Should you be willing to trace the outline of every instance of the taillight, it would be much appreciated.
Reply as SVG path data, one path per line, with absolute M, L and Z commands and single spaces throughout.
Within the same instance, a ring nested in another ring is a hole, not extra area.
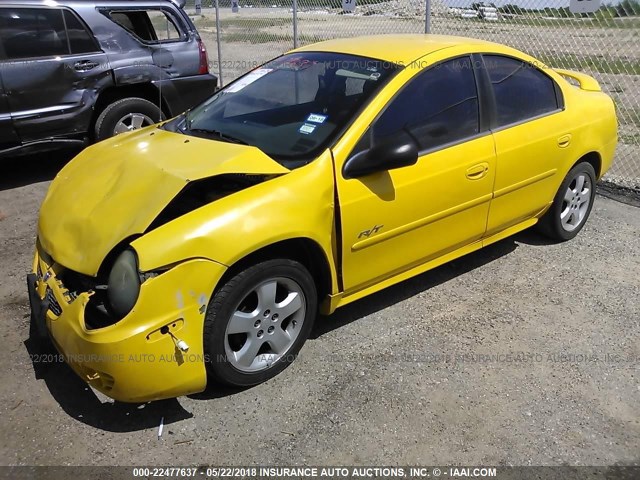
M 206 47 L 202 40 L 198 40 L 199 56 L 199 67 L 198 74 L 209 74 L 208 61 Z

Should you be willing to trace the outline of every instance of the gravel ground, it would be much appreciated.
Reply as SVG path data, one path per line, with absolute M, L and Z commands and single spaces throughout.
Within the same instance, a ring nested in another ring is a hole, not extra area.
M 292 367 L 266 384 L 240 391 L 211 388 L 202 394 L 143 405 L 115 404 L 93 393 L 63 364 L 32 364 L 27 340 L 29 309 L 24 279 L 31 262 L 37 211 L 49 181 L 69 155 L 45 155 L 5 163 L 0 185 L 0 324 L 2 381 L 0 385 L 0 465 L 20 465 L 370 464 L 627 465 L 640 463 L 640 382 L 638 377 L 640 352 L 640 217 L 638 208 L 598 196 L 589 224 L 573 242 L 552 245 L 535 233 L 525 232 L 342 309 L 330 317 L 320 317 L 311 338 Z M 156 438 L 161 416 L 165 423 L 164 436 Z

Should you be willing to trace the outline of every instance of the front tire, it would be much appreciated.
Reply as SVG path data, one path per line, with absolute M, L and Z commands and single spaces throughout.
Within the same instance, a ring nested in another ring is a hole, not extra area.
M 277 375 L 292 363 L 311 331 L 317 312 L 317 293 L 313 279 L 305 267 L 299 263 L 291 260 L 278 259 L 263 262 L 248 268 L 232 278 L 215 293 L 210 302 L 206 313 L 204 331 L 204 350 L 207 357 L 207 368 L 211 377 L 225 384 L 243 387 L 259 384 Z
M 557 241 L 566 241 L 574 238 L 584 226 L 590 214 L 594 202 L 596 175 L 593 166 L 587 162 L 581 162 L 573 167 L 566 176 L 558 191 L 550 208 L 540 220 L 540 228 L 544 234 Z

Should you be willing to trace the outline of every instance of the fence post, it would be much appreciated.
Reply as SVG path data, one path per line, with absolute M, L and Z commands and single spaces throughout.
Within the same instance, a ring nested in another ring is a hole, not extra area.
M 293 9 L 292 7 L 293 13 L 293 43 L 294 49 L 298 47 L 298 31 L 297 26 L 298 28 L 297 21 L 297 0 L 293 0 Z
M 431 27 L 430 23 L 431 17 L 431 0 L 425 0 L 425 33 L 430 33 Z
M 218 64 L 218 86 L 220 89 L 223 85 L 222 70 L 221 45 L 221 35 L 220 31 L 219 10 L 219 0 L 215 0 L 215 6 L 216 28 L 216 40 L 217 44 Z

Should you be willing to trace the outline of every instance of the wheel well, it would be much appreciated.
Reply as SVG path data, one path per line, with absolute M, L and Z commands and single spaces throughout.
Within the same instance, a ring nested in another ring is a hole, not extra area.
M 596 179 L 600 179 L 601 169 L 601 158 L 598 152 L 589 152 L 581 157 L 577 162 L 575 162 L 574 166 L 585 161 L 592 165 L 596 174 Z
M 306 238 L 295 238 L 286 240 L 269 245 L 251 253 L 230 266 L 221 279 L 216 290 L 226 283 L 232 277 L 249 267 L 263 261 L 280 258 L 297 261 L 307 268 L 314 280 L 317 290 L 319 303 L 327 295 L 331 293 L 331 275 L 329 266 L 322 248 L 313 240 Z
M 158 89 L 150 83 L 144 83 L 140 84 L 110 87 L 101 92 L 95 104 L 94 109 L 90 132 L 94 131 L 97 119 L 102 111 L 109 105 L 115 101 L 125 98 L 132 97 L 137 97 L 142 98 L 160 106 L 161 109 L 166 118 L 170 118 L 172 115 L 168 106 L 160 94 Z

